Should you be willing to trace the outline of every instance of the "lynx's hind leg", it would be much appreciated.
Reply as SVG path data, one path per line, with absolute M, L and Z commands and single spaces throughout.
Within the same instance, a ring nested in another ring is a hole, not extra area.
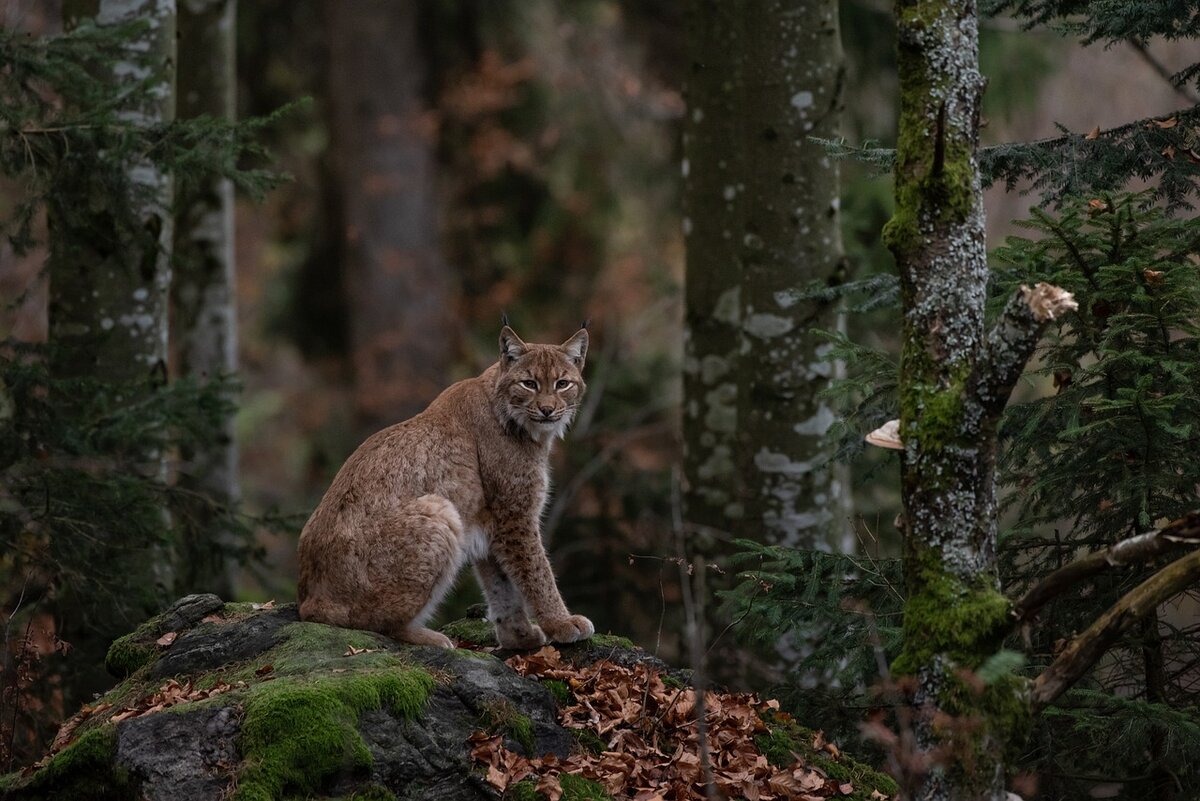
M 450 648 L 454 645 L 449 638 L 422 625 L 433 613 L 453 582 L 462 563 L 461 541 L 463 532 L 463 524 L 455 506 L 443 496 L 423 495 L 406 504 L 380 525 L 380 539 L 373 551 L 368 568 L 369 580 L 376 590 L 373 594 L 375 608 L 366 612 L 376 620 L 378 630 L 404 642 Z
M 501 647 L 515 649 L 530 649 L 540 647 L 548 641 L 539 626 L 530 622 L 523 600 L 515 585 L 492 556 L 488 555 L 474 563 L 474 569 L 488 604 L 488 617 L 495 627 L 497 639 Z

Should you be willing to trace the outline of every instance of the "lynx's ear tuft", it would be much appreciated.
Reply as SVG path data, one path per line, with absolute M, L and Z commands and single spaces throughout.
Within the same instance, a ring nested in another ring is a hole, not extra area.
M 581 328 L 578 332 L 560 346 L 563 351 L 568 357 L 579 369 L 583 369 L 589 342 L 589 336 L 586 328 Z
M 527 346 L 508 325 L 504 325 L 500 334 L 499 341 L 501 359 L 505 364 L 509 364 L 515 361 L 527 352 Z
M 510 323 L 506 310 L 501 310 L 501 320 L 502 326 L 508 327 Z

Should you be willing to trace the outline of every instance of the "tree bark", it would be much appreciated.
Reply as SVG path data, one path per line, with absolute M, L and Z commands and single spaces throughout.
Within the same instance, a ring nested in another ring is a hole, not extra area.
M 453 317 L 454 283 L 440 251 L 434 154 L 436 124 L 423 98 L 428 68 L 418 38 L 419 4 L 386 0 L 326 1 L 325 11 L 330 51 L 329 91 L 331 144 L 344 214 L 344 265 L 350 309 L 350 343 L 355 374 L 356 410 L 365 430 L 374 430 L 406 418 L 422 410 L 447 384 L 454 339 Z
M 994 467 L 998 410 L 979 388 L 998 379 L 987 371 L 984 313 L 987 267 L 984 215 L 976 154 L 980 99 L 984 82 L 978 70 L 978 18 L 974 0 L 897 0 L 900 101 L 895 188 L 896 212 L 884 230 L 884 240 L 894 255 L 901 280 L 904 316 L 900 384 L 905 577 L 904 647 L 892 668 L 897 674 L 915 676 L 916 735 L 921 750 L 951 755 L 936 761 L 914 790 L 915 799 L 1004 799 L 1003 748 L 1006 737 L 986 712 L 987 701 L 1008 708 L 1020 703 L 1007 683 L 987 688 L 987 700 L 965 693 L 955 671 L 975 669 L 997 649 L 1008 628 L 1008 601 L 1000 594 L 995 554 L 996 520 Z M 996 335 L 1000 341 L 1019 340 L 1032 321 L 1017 306 L 1013 336 Z M 943 723 L 947 719 L 977 718 L 981 725 L 958 729 Z
M 730 148 L 742 152 L 742 171 L 722 191 L 736 193 L 742 227 L 736 241 L 743 267 L 741 296 L 742 346 L 734 367 L 738 382 L 737 465 L 746 484 L 740 517 L 732 525 L 736 534 L 775 544 L 837 552 L 853 549 L 846 522 L 841 516 L 824 436 L 833 419 L 832 411 L 817 397 L 828 385 L 834 366 L 820 357 L 826 347 L 811 329 L 834 329 L 837 313 L 833 301 L 796 299 L 797 288 L 813 282 L 838 283 L 844 269 L 839 210 L 839 166 L 810 136 L 828 139 L 838 137 L 844 70 L 836 1 L 752 0 L 739 4 L 743 32 L 737 50 L 744 61 L 739 136 Z
M 743 515 L 743 480 L 737 468 L 738 381 L 737 358 L 742 346 L 742 297 L 743 269 L 737 237 L 741 226 L 737 186 L 745 180 L 742 149 L 738 147 L 741 116 L 744 110 L 740 28 L 743 17 L 733 4 L 712 0 L 694 0 L 687 9 L 688 69 L 686 79 L 687 109 L 683 135 L 684 233 L 686 245 L 684 399 L 683 429 L 686 518 L 690 524 L 726 531 Z
M 145 156 L 134 155 L 124 165 L 130 189 L 126 198 L 54 196 L 48 204 L 50 297 L 49 302 L 49 336 L 52 349 L 51 367 L 56 378 L 90 378 L 113 384 L 119 402 L 135 406 L 165 385 L 167 374 L 167 299 L 170 277 L 172 179 Z M 175 3 L 171 0 L 66 0 L 63 7 L 64 27 L 71 28 L 90 18 L 98 26 L 115 26 L 139 19 L 146 24 L 126 46 L 127 59 L 108 66 L 117 82 L 130 86 L 149 78 L 153 84 L 133 93 L 119 117 L 130 126 L 146 128 L 171 121 L 175 111 Z M 172 562 L 165 548 L 130 549 L 122 546 L 119 532 L 113 532 L 110 558 L 102 569 L 126 577 L 128 590 L 120 598 L 94 599 L 94 608 L 77 611 L 87 619 L 62 619 L 60 634 L 75 646 L 71 661 L 87 674 L 69 680 L 69 704 L 104 685 L 103 654 L 112 638 L 161 606 L 172 590 Z M 163 453 L 149 451 L 135 454 L 149 476 L 164 477 L 165 465 Z M 83 225 L 76 205 L 89 204 L 88 223 Z M 63 409 L 72 408 L 72 398 L 59 398 Z M 126 203 L 137 219 L 124 219 Z M 167 529 L 167 512 L 163 507 L 163 530 Z
M 171 340 L 174 374 L 206 382 L 230 376 L 237 371 L 236 297 L 234 251 L 234 198 L 232 182 L 224 177 L 204 182 L 176 200 L 175 237 L 175 274 L 172 286 Z M 239 502 L 238 453 L 232 412 L 220 420 L 215 442 L 200 452 L 184 455 L 185 465 L 177 483 L 198 501 L 188 502 L 180 517 L 188 523 L 180 554 L 176 594 L 210 592 L 230 598 L 231 580 L 228 556 L 232 544 L 230 532 L 221 530 L 212 503 L 228 508 Z M 233 121 L 236 113 L 235 21 L 237 0 L 186 0 L 179 8 L 178 117 L 183 118 L 206 116 Z
M 796 299 L 796 288 L 811 281 L 835 282 L 842 269 L 837 163 L 806 138 L 837 136 L 843 65 L 836 3 L 760 0 L 735 5 L 699 0 L 691 6 L 688 21 L 689 63 L 684 172 L 687 255 L 684 443 L 688 522 L 776 544 L 836 551 L 849 546 L 843 521 L 834 519 L 838 493 L 821 440 L 834 416 L 816 397 L 828 384 L 833 366 L 820 360 L 820 345 L 809 329 L 834 327 L 832 304 Z

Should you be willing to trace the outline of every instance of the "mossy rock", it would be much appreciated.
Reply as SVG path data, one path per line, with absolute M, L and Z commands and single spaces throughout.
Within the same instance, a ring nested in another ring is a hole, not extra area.
M 309 798 L 379 801 L 431 798 L 479 801 L 496 798 L 470 757 L 470 734 L 485 729 L 503 734 L 506 746 L 532 756 L 602 750 L 606 744 L 593 734 L 569 731 L 558 724 L 558 708 L 573 698 L 569 685 L 526 678 L 486 651 L 419 647 L 398 643 L 379 634 L 299 621 L 295 604 L 266 608 L 228 604 L 213 596 L 189 596 L 115 643 L 107 660 L 121 679 L 74 728 L 74 741 L 30 774 L 0 777 L 0 798 L 10 801 L 69 799 L 172 801 L 280 801 Z M 603 635 L 559 648 L 566 660 L 581 666 L 604 658 L 624 665 L 648 664 L 682 686 L 690 679 L 621 638 Z M 123 709 L 146 710 L 145 699 L 172 680 L 193 691 L 196 699 L 132 718 Z M 577 777 L 563 777 L 563 801 L 609 801 L 601 786 Z M 478 618 L 457 629 L 461 639 L 479 649 L 492 627 Z M 537 798 L 536 786 L 517 784 L 505 795 L 531 801 Z M 176 636 L 158 644 L 168 631 Z

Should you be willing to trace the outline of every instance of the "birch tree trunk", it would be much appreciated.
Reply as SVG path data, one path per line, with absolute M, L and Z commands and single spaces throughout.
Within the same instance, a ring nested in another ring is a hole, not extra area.
M 48 265 L 50 279 L 49 328 L 54 375 L 96 379 L 113 384 L 118 402 L 135 405 L 156 392 L 167 380 L 167 299 L 171 278 L 171 178 L 144 156 L 134 155 L 124 165 L 130 191 L 126 198 L 54 197 L 48 207 L 50 249 Z M 114 26 L 138 19 L 145 24 L 126 45 L 127 60 L 110 65 L 114 81 L 131 86 L 148 79 L 153 83 L 143 91 L 131 92 L 128 106 L 119 113 L 126 125 L 146 128 L 170 121 L 174 115 L 176 23 L 174 0 L 66 0 L 63 7 L 64 27 L 71 28 L 90 18 L 98 26 Z M 74 643 L 73 663 L 97 668 L 71 688 L 82 694 L 103 684 L 103 655 L 111 639 L 159 608 L 172 589 L 171 559 L 164 548 L 130 549 L 121 542 L 120 532 L 112 532 L 109 561 L 95 568 L 125 577 L 127 589 L 121 598 L 97 598 L 85 621 L 66 620 L 60 635 Z M 164 454 L 152 451 L 135 454 L 148 475 L 164 476 Z M 67 205 L 88 204 L 87 220 Z M 132 209 L 135 220 L 124 219 L 125 203 Z M 71 408 L 72 398 L 60 398 L 63 408 Z M 167 530 L 167 513 L 163 508 L 163 530 Z
M 756 0 L 735 4 L 696 0 L 689 11 L 688 111 L 685 124 L 684 196 L 687 251 L 684 444 L 688 521 L 771 543 L 826 550 L 847 548 L 845 529 L 836 526 L 837 493 L 821 442 L 833 416 L 816 398 L 827 385 L 833 368 L 819 359 L 819 345 L 808 329 L 834 327 L 834 309 L 826 303 L 796 300 L 796 288 L 813 280 L 835 281 L 843 266 L 838 205 L 838 166 L 808 136 L 831 137 L 838 133 L 843 67 L 836 1 Z
M 417 32 L 420 4 L 373 0 L 326 0 L 325 15 L 330 46 L 330 113 L 333 154 L 344 213 L 344 264 L 350 308 L 350 342 L 354 367 L 357 414 L 369 432 L 420 412 L 446 385 L 454 342 L 452 312 L 454 285 L 441 253 L 436 194 L 434 150 L 436 125 L 423 98 L 427 69 Z
M 174 241 L 175 274 L 172 286 L 171 342 L 174 374 L 205 382 L 232 375 L 237 369 L 237 342 L 234 250 L 234 195 L 231 180 L 219 177 L 196 186 L 187 196 L 177 198 Z M 219 530 L 213 502 L 229 508 L 239 502 L 238 453 L 232 412 L 220 422 L 217 441 L 198 453 L 184 454 L 185 464 L 177 484 L 199 498 L 180 516 L 188 522 L 188 532 L 181 545 L 177 593 L 208 592 L 231 597 L 231 566 L 227 562 L 231 541 L 230 532 Z M 178 117 L 191 118 L 203 115 L 233 121 L 236 114 L 236 67 L 235 40 L 236 0 L 184 0 L 179 8 Z

